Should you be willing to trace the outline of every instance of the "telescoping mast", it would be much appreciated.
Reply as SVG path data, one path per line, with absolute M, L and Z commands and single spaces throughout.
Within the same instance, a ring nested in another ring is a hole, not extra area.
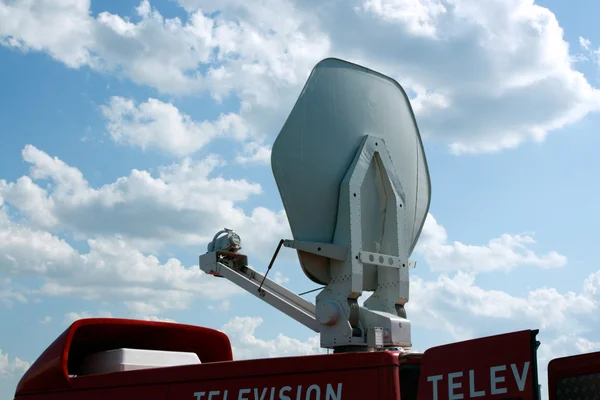
M 324 286 L 313 304 L 247 266 L 247 258 L 239 253 L 240 239 L 233 231 L 224 230 L 209 244 L 207 253 L 200 257 L 200 267 L 204 272 L 224 277 L 316 332 L 320 333 L 321 346 L 340 352 L 411 347 L 411 326 L 404 306 L 409 300 L 409 268 L 415 265 L 409 258 L 417 242 L 429 208 L 431 188 L 426 159 L 416 121 L 406 93 L 394 80 L 366 68 L 336 59 L 326 59 L 315 67 L 273 146 L 271 160 L 272 168 L 293 234 L 293 240 L 282 240 L 277 248 L 276 255 L 281 245 L 296 249 L 302 269 L 309 279 Z M 364 291 L 373 292 L 361 307 L 357 301 Z
M 272 148 L 272 169 L 290 223 L 293 239 L 281 239 L 265 275 L 249 268 L 247 256 L 241 253 L 241 238 L 229 228 L 217 233 L 200 259 L 200 268 L 208 274 L 224 277 L 319 334 L 322 348 L 334 349 L 334 354 L 234 361 L 231 343 L 224 333 L 214 329 L 175 323 L 106 318 L 91 318 L 75 321 L 40 355 L 18 383 L 15 400 L 332 400 L 540 400 L 537 363 L 537 330 L 524 330 L 436 346 L 422 353 L 412 351 L 411 326 L 405 307 L 409 299 L 409 270 L 415 264 L 409 259 L 418 239 L 429 208 L 431 189 L 425 154 L 408 97 L 396 81 L 373 71 L 338 59 L 325 59 L 316 65 Z M 548 369 L 548 400 L 576 400 L 597 398 L 600 385 L 600 352 L 551 360 Z M 324 286 L 313 304 L 266 277 L 282 245 L 296 250 L 303 271 L 309 279 Z M 372 294 L 360 305 L 358 301 L 365 291 Z

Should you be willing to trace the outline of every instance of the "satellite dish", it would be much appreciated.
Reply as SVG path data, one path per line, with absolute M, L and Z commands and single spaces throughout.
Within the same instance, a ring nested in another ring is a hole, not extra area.
M 205 272 L 227 278 L 320 334 L 321 346 L 340 352 L 387 348 L 411 348 L 411 325 L 404 306 L 409 300 L 409 258 L 419 237 L 429 208 L 431 187 L 423 146 L 408 97 L 398 83 L 387 77 L 363 67 L 337 59 L 325 59 L 316 65 L 273 146 L 271 160 L 274 175 L 291 227 L 294 240 L 281 240 L 264 276 L 247 266 L 247 257 L 238 253 L 239 239 L 233 243 L 234 233 L 226 229 L 216 235 L 206 254 L 200 256 L 200 267 Z M 281 246 L 296 249 L 304 272 L 311 280 L 324 285 L 313 304 L 266 277 Z M 364 291 L 374 292 L 360 306 L 357 301 Z M 219 238 L 224 231 L 229 236 Z
M 342 214 L 352 212 L 341 194 L 344 181 L 349 179 L 349 170 L 355 165 L 365 162 L 366 174 L 361 179 L 359 212 L 361 248 L 364 252 L 393 254 L 404 259 L 410 256 L 420 235 L 430 204 L 431 186 L 425 154 L 416 121 L 407 95 L 395 80 L 361 66 L 337 59 L 327 58 L 316 65 L 273 146 L 271 160 L 273 173 L 287 214 L 294 240 L 303 242 L 330 243 L 350 247 L 348 232 L 352 223 Z M 301 266 L 309 279 L 320 284 L 330 284 L 333 275 L 331 269 L 336 260 L 307 251 L 297 250 Z M 362 289 L 373 291 L 378 287 L 377 266 L 365 264 Z M 390 224 L 389 219 L 394 207 L 403 207 L 402 222 Z M 395 195 L 398 199 L 397 203 L 390 203 L 389 198 Z M 376 153 L 382 142 L 386 151 Z M 373 148 L 369 157 L 365 156 L 368 146 Z

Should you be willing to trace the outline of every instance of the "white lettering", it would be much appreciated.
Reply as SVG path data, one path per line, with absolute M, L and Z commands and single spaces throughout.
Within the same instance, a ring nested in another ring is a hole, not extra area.
M 528 360 L 527 362 L 525 362 L 523 367 L 523 371 L 521 375 L 518 374 L 518 372 L 516 364 L 511 364 L 511 368 L 517 384 L 519 391 L 524 391 L 528 370 L 530 363 Z
M 242 397 L 243 395 L 248 394 L 251 392 L 251 389 L 240 389 L 238 395 L 238 400 L 250 400 L 246 397 Z
M 337 392 L 333 392 L 333 387 L 331 384 L 327 384 L 326 393 L 326 400 L 341 400 L 342 396 L 342 383 L 338 383 Z M 279 399 L 282 400 L 284 399 Z
M 292 390 L 293 389 L 289 386 L 285 386 L 281 388 L 279 392 L 279 399 L 282 400 L 291 400 L 291 398 L 283 393 L 285 392 L 283 391 L 288 392 Z
M 508 393 L 508 388 L 513 386 L 508 384 L 506 372 L 508 365 L 499 365 L 490 367 L 490 395 L 499 395 Z M 466 393 L 466 388 L 463 388 L 463 383 L 462 379 L 464 372 L 460 371 L 447 374 L 448 384 L 448 400 L 461 400 L 465 399 Z M 524 363 L 521 372 L 517 364 L 510 364 L 515 383 L 520 393 L 525 390 L 530 364 L 529 360 Z M 469 398 L 473 399 L 486 396 L 487 389 L 481 387 L 477 388 L 474 369 L 468 371 Z M 444 380 L 445 375 L 434 375 L 427 377 L 427 381 L 432 383 L 432 400 L 438 400 L 439 396 L 439 382 Z
M 309 387 L 306 392 L 306 396 L 305 398 L 306 400 L 310 400 L 311 396 L 311 392 L 315 391 L 315 400 L 320 400 L 320 388 L 318 385 L 314 384 L 310 386 Z
M 469 372 L 470 396 L 472 398 L 478 397 L 485 396 L 485 392 L 484 390 L 480 391 L 476 391 L 475 387 L 475 383 L 474 370 L 470 370 Z
M 505 382 L 505 376 L 498 376 L 495 374 L 499 371 L 506 371 L 506 365 L 502 365 L 500 366 L 495 366 L 490 368 L 491 390 L 491 395 L 503 394 L 507 393 L 507 388 L 497 388 L 497 384 L 501 382 Z
M 267 388 L 263 388 L 263 391 L 260 397 L 258 395 L 258 390 L 256 387 L 254 390 L 254 399 L 257 400 L 264 400 L 264 399 L 265 393 L 266 395 Z
M 232 400 L 330 400 L 342 400 L 343 383 L 331 384 L 322 385 L 316 384 L 307 385 L 307 389 L 303 391 L 303 385 L 278 387 L 274 386 L 268 387 L 260 387 L 237 389 L 237 399 L 234 391 Z M 230 389 L 222 390 L 199 391 L 193 392 L 194 400 L 227 400 Z M 460 400 L 462 397 L 457 397 L 450 400 Z M 457 387 L 461 387 L 459 382 Z M 437 394 L 437 386 L 435 390 Z
M 448 374 L 448 393 L 449 400 L 459 400 L 463 399 L 464 395 L 461 393 L 455 393 L 455 389 L 460 389 L 462 385 L 460 382 L 454 382 L 455 378 L 458 378 L 463 376 L 463 372 L 454 372 L 456 373 L 452 373 Z
M 428 382 L 432 382 L 433 384 L 433 400 L 438 400 L 438 381 L 442 379 L 443 379 L 443 375 L 434 375 L 436 376 L 431 376 L 427 378 Z

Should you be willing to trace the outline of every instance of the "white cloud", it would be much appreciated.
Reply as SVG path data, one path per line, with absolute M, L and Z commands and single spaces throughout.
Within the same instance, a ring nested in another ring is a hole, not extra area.
M 383 20 L 393 22 L 399 22 L 406 26 L 408 31 L 412 34 L 419 36 L 424 36 L 432 38 L 437 38 L 437 25 L 439 17 L 447 12 L 447 8 L 444 6 L 442 1 L 436 0 L 365 0 L 361 7 L 363 11 L 370 12 L 376 15 Z
M 579 39 L 579 43 L 581 47 L 585 50 L 590 50 L 591 42 L 590 40 L 580 36 Z
M 271 147 L 262 143 L 266 135 L 254 133 L 240 115 L 233 113 L 221 114 L 216 121 L 193 121 L 190 116 L 182 112 L 171 103 L 166 103 L 154 98 L 150 98 L 145 102 L 138 104 L 133 100 L 117 96 L 113 96 L 107 104 L 100 107 L 107 122 L 106 127 L 110 136 L 116 143 L 138 147 L 145 151 L 152 149 L 176 156 L 181 157 L 189 156 L 203 148 L 210 142 L 216 139 L 232 139 L 243 144 L 243 151 L 238 153 L 233 160 L 238 164 L 247 165 L 266 165 L 270 163 Z
M 289 278 L 279 271 L 276 271 L 273 280 L 277 283 L 281 285 L 285 285 L 284 284 L 289 282 L 290 280 Z
M 230 308 L 230 303 L 228 300 L 224 300 L 217 305 L 208 305 L 207 308 L 212 311 L 220 311 L 218 312 L 228 311 Z
M 23 303 L 27 303 L 28 299 L 23 295 L 12 281 L 8 278 L 0 278 L 0 302 L 4 304 L 7 307 L 12 307 L 15 302 Z M 2 261 L 0 258 L 0 265 Z M 3 208 L 0 206 L 0 210 Z M 0 235 L 1 238 L 1 232 Z
M 38 2 L 0 2 L 0 44 L 26 51 L 46 51 L 54 58 L 63 62 L 69 67 L 76 68 L 93 62 L 93 58 L 87 47 L 92 43 L 92 36 L 93 27 L 88 16 L 90 1 L 68 0 L 57 2 L 50 0 Z
M 52 321 L 52 317 L 50 316 L 46 316 L 39 322 L 42 324 L 47 324 Z
M 30 363 L 24 361 L 17 357 L 10 361 L 8 354 L 3 352 L 0 348 L 0 379 L 9 379 L 20 376 L 25 373 L 30 366 Z
M 489 272 L 495 270 L 510 270 L 520 266 L 532 266 L 542 268 L 557 268 L 565 266 L 568 258 L 552 250 L 546 254 L 539 255 L 529 248 L 536 243 L 532 236 L 523 234 L 512 235 L 504 234 L 497 238 L 491 239 L 487 245 L 468 245 L 457 241 L 449 242 L 445 228 L 437 222 L 430 213 L 426 219 L 422 234 L 415 250 L 423 255 L 433 271 Z
M 263 165 L 267 165 L 270 163 L 271 153 L 271 148 L 268 146 L 260 144 L 256 142 L 250 142 L 244 146 L 244 153 L 236 155 L 235 161 L 240 164 L 246 165 L 251 164 Z
M 596 341 L 592 341 L 578 335 L 569 333 L 558 335 L 553 339 L 541 344 L 539 351 L 539 356 L 540 360 L 548 361 L 554 358 L 567 356 L 577 354 L 595 352 L 600 350 L 600 342 Z
M 258 317 L 234 317 L 226 324 L 221 328 L 231 339 L 235 359 L 249 359 L 275 357 L 281 357 L 316 354 L 325 352 L 320 346 L 320 342 L 317 336 L 311 337 L 305 342 L 278 333 L 275 339 L 266 340 L 260 339 L 255 336 L 255 331 L 263 322 L 262 318 Z
M 68 262 L 76 258 L 76 251 L 63 240 L 44 231 L 35 231 L 26 226 L 12 221 L 8 216 L 4 207 L 0 207 L 0 248 L 2 252 L 0 258 L 1 271 L 6 274 L 45 274 L 51 272 L 57 268 L 61 268 L 61 263 Z
M 186 156 L 195 152 L 217 137 L 231 137 L 242 142 L 247 137 L 248 131 L 243 121 L 238 115 L 231 113 L 222 115 L 214 122 L 203 121 L 199 123 L 191 120 L 190 116 L 182 113 L 171 103 L 165 103 L 159 100 L 151 98 L 145 102 L 138 105 L 133 100 L 120 97 L 112 97 L 108 105 L 102 107 L 103 114 L 108 121 L 107 127 L 112 139 L 118 143 L 136 146 L 144 150 L 151 149 L 157 149 L 178 156 Z
M 422 133 L 429 138 L 450 143 L 451 150 L 457 153 L 492 152 L 517 146 L 525 141 L 544 139 L 548 132 L 580 119 L 589 112 L 598 110 L 600 103 L 599 91 L 589 85 L 582 74 L 572 68 L 568 45 L 564 40 L 562 30 L 552 12 L 528 0 L 495 0 L 484 3 L 460 0 L 445 1 L 443 13 L 440 1 L 376 1 L 414 12 L 419 9 L 427 25 L 435 27 L 435 35 L 415 35 L 412 28 L 419 18 L 385 18 L 370 11 L 356 12 L 346 11 L 340 12 L 331 4 L 319 12 L 324 26 L 335 26 L 331 33 L 333 45 L 338 54 L 354 54 L 355 59 L 365 61 L 394 76 L 409 89 L 415 84 L 430 92 L 444 97 L 444 107 L 430 107 L 423 109 L 418 117 Z M 372 3 L 355 0 L 351 3 L 363 11 L 362 5 Z
M 140 3 L 137 22 L 106 12 L 93 16 L 88 13 L 89 3 L 64 0 L 58 8 L 47 0 L 33 3 L 0 2 L 0 43 L 6 46 L 43 51 L 72 67 L 89 66 L 99 71 L 119 73 L 140 84 L 149 85 L 165 93 L 199 93 L 208 89 L 217 100 L 232 92 L 241 100 L 239 115 L 251 130 L 271 137 L 277 132 L 312 66 L 323 57 L 336 56 L 359 62 L 393 76 L 417 96 L 414 101 L 423 136 L 448 143 L 454 153 L 492 152 L 515 147 L 526 141 L 542 141 L 550 131 L 567 125 L 600 108 L 600 95 L 573 66 L 573 57 L 553 12 L 528 0 L 494 0 L 485 3 L 460 0 L 391 0 L 311 1 L 267 0 L 250 3 L 238 0 L 214 1 L 179 0 L 188 10 L 187 20 L 166 19 L 145 0 Z M 162 144 L 166 138 L 152 136 Z M 584 38 L 582 46 L 590 46 Z
M 86 311 L 82 312 L 70 312 L 65 314 L 64 319 L 65 324 L 69 325 L 76 321 L 81 319 L 96 318 L 119 318 L 119 316 L 113 316 L 112 312 L 104 311 L 100 311 L 96 313 L 93 313 Z M 168 322 L 175 323 L 176 321 L 170 318 L 156 316 L 154 315 L 141 315 L 136 313 L 137 310 L 134 309 L 129 317 L 132 318 L 149 321 Z
M 105 311 L 101 311 L 97 313 L 92 313 L 85 311 L 83 312 L 70 312 L 65 314 L 64 319 L 65 324 L 69 325 L 76 321 L 81 319 L 96 318 L 113 318 L 112 313 Z
M 270 14 L 279 11 L 275 22 L 263 25 L 265 15 L 255 15 L 258 19 L 250 20 L 219 16 L 210 19 L 211 4 L 203 4 L 203 10 L 188 13 L 186 22 L 176 18 L 165 18 L 146 0 L 142 0 L 136 10 L 138 22 L 107 12 L 101 12 L 96 16 L 90 15 L 90 1 L 66 0 L 57 8 L 51 0 L 35 2 L 15 3 L 2 0 L 0 4 L 0 44 L 24 50 L 44 51 L 73 68 L 88 66 L 102 72 L 117 72 L 137 83 L 152 86 L 165 93 L 193 93 L 208 89 L 219 99 L 233 89 L 243 92 L 247 97 L 271 102 L 271 88 L 263 86 L 265 74 L 282 82 L 296 82 L 299 69 L 289 68 L 290 64 L 309 65 L 327 49 L 327 41 L 318 31 L 313 34 L 302 29 L 300 11 L 293 19 L 294 9 L 286 3 L 271 2 Z M 272 30 L 274 23 L 280 28 L 273 35 Z M 264 5 L 258 8 L 262 11 L 267 9 Z
M 575 292 L 560 293 L 557 289 L 543 287 L 530 291 L 523 297 L 511 295 L 501 290 L 487 290 L 477 286 L 473 275 L 460 272 L 453 276 L 443 275 L 430 282 L 416 277 L 411 280 L 411 298 L 406 310 L 417 325 L 422 324 L 429 327 L 447 330 L 457 339 L 464 339 L 472 337 L 480 326 L 496 328 L 503 331 L 508 323 L 511 330 L 516 326 L 536 326 L 547 332 L 561 333 L 567 328 L 572 332 L 579 332 L 589 325 L 589 319 L 598 306 L 597 299 Z
M 53 0 L 35 2 L 0 2 L 0 40 L 4 38 L 4 44 L 24 50 L 44 51 L 71 68 L 89 66 L 100 71 L 120 70 L 123 74 L 137 83 L 153 85 L 163 90 L 186 91 L 201 88 L 202 80 L 194 73 L 185 74 L 186 70 L 193 69 L 201 62 L 208 62 L 210 55 L 209 37 L 203 38 L 203 34 L 211 35 L 212 24 L 200 16 L 188 26 L 183 26 L 178 19 L 166 20 L 156 13 L 149 10 L 149 4 L 143 1 L 137 9 L 138 16 L 143 19 L 137 24 L 103 11 L 95 18 L 90 15 L 90 0 L 64 0 L 57 6 Z M 145 51 L 149 46 L 153 51 Z
M 185 309 L 195 299 L 220 300 L 243 292 L 232 284 L 223 280 L 216 280 L 200 271 L 197 265 L 188 268 L 182 265 L 178 259 L 171 258 L 162 264 L 155 256 L 144 254 L 129 245 L 123 240 L 102 238 L 88 240 L 89 252 L 84 254 L 74 249 L 66 242 L 47 232 L 36 230 L 10 221 L 4 209 L 0 209 L 0 273 L 11 276 L 26 277 L 35 276 L 43 279 L 41 287 L 34 289 L 22 289 L 25 293 L 56 296 L 73 296 L 89 300 L 109 301 L 120 304 L 124 303 L 135 316 L 154 315 L 170 309 Z M 73 318 L 78 315 L 70 314 Z
M 179 245 L 206 245 L 216 232 L 226 226 L 237 231 L 242 237 L 245 251 L 262 255 L 271 252 L 275 243 L 289 232 L 288 222 L 283 211 L 275 212 L 262 207 L 255 208 L 248 214 L 237 204 L 263 192 L 261 186 L 242 179 L 226 179 L 215 174 L 217 168 L 226 164 L 219 157 L 212 155 L 200 161 L 193 161 L 187 158 L 168 166 L 159 168 L 158 176 L 154 177 L 147 171 L 133 170 L 130 174 L 98 188 L 92 188 L 79 170 L 28 144 L 22 152 L 24 160 L 32 165 L 29 175 L 12 182 L 0 181 L 0 198 L 29 217 L 36 226 L 52 230 L 69 229 L 83 237 L 110 235 L 117 235 L 139 246 L 157 251 L 162 247 L 171 243 Z M 55 256 L 67 257 L 72 251 L 68 245 L 56 238 L 35 242 L 36 246 L 47 246 L 40 255 L 40 260 Z M 37 180 L 51 182 L 50 188 L 45 188 L 37 184 Z M 42 265 L 38 260 L 31 268 Z M 6 241 L 15 240 L 6 235 Z
M 162 322 L 177 323 L 177 321 L 173 319 L 154 316 L 144 316 L 139 319 L 150 321 Z
M 600 68 L 600 47 L 594 50 L 591 40 L 584 38 L 580 36 L 579 41 L 580 46 L 584 52 L 584 54 L 579 55 L 579 59 L 583 61 L 590 61 Z
M 187 159 L 160 169 L 156 178 L 145 171 L 134 170 L 130 175 L 98 188 L 92 188 L 80 171 L 28 144 L 23 151 L 23 158 L 32 164 L 29 174 L 13 182 L 0 181 L 0 198 L 5 205 L 0 206 L 0 271 L 8 276 L 23 277 L 35 276 L 43 278 L 41 287 L 34 290 L 19 290 L 12 284 L 0 290 L 0 299 L 5 302 L 27 301 L 25 295 L 73 296 L 90 300 L 109 300 L 123 303 L 135 317 L 158 316 L 169 309 L 185 309 L 196 298 L 223 300 L 242 291 L 231 283 L 204 276 L 197 266 L 185 267 L 175 257 L 161 262 L 156 256 L 143 253 L 145 248 L 155 254 L 167 245 L 206 245 L 216 232 L 225 226 L 233 228 L 242 236 L 245 253 L 255 253 L 259 257 L 268 258 L 280 238 L 288 236 L 288 224 L 284 211 L 276 212 L 260 207 L 247 214 L 235 204 L 261 192 L 260 186 L 246 181 L 209 176 L 223 163 L 217 156 L 210 156 L 200 162 Z M 66 231 L 74 232 L 76 238 L 86 238 L 87 252 L 77 250 L 58 235 Z M 26 219 L 18 221 L 9 217 L 7 207 L 15 208 L 30 219 L 31 227 Z M 38 180 L 49 184 L 39 187 Z
M 330 50 L 330 45 L 327 33 L 320 30 L 313 10 L 305 10 L 302 3 L 298 4 L 285 0 L 262 0 L 251 4 L 238 0 L 215 1 L 179 0 L 191 15 L 218 13 L 213 23 L 218 26 L 215 43 L 218 43 L 217 67 L 212 68 L 206 76 L 211 92 L 218 97 L 230 90 L 235 90 L 242 103 L 241 111 L 249 112 L 257 106 L 281 110 L 283 97 L 292 102 L 294 94 L 289 98 L 290 93 L 298 90 L 308 75 L 310 69 L 320 59 L 327 56 Z M 284 100 L 284 106 L 288 105 Z
M 457 0 L 446 2 L 434 0 L 355 0 L 341 4 L 337 1 L 319 2 L 312 1 L 298 2 L 270 0 L 251 5 L 238 0 L 231 0 L 226 2 L 202 3 L 202 10 L 208 12 L 219 10 L 224 18 L 237 18 L 246 22 L 246 27 L 271 26 L 276 36 L 283 40 L 290 40 L 283 32 L 291 31 L 308 32 L 312 38 L 327 37 L 331 49 L 327 54 L 363 63 L 395 77 L 406 87 L 417 94 L 415 101 L 423 134 L 432 139 L 447 142 L 454 153 L 492 152 L 515 147 L 528 140 L 542 141 L 550 131 L 578 120 L 588 113 L 600 109 L 600 95 L 571 64 L 572 58 L 557 20 L 551 11 L 528 0 L 495 0 L 487 4 Z M 254 68 L 262 76 L 259 81 L 267 91 L 279 86 L 278 96 L 249 96 L 244 90 L 236 89 L 243 102 L 242 115 L 250 122 L 267 128 L 274 133 L 282 121 L 282 117 L 266 118 L 265 107 L 276 110 L 283 116 L 291 106 L 301 82 L 270 75 L 267 69 Z M 222 75 L 232 79 L 241 72 L 232 63 L 222 66 Z M 254 53 L 266 60 L 273 60 L 279 49 L 266 47 L 270 52 Z M 193 0 L 180 0 L 192 13 L 200 3 Z M 257 117 L 275 124 L 254 120 L 243 112 L 251 108 Z M 299 20 L 287 30 L 282 23 L 297 15 Z M 325 40 L 313 44 L 317 50 Z M 312 65 L 303 62 L 307 72 Z M 316 61 L 305 56 L 302 61 Z M 281 105 L 277 108 L 276 97 Z
M 596 297 L 596 296 L 600 297 L 600 270 L 591 274 L 585 279 L 584 283 L 583 290 L 585 294 L 591 297 Z

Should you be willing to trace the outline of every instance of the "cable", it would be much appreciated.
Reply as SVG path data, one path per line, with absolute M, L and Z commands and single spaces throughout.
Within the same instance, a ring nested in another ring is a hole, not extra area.
M 283 243 L 284 243 L 284 239 L 281 239 L 271 260 L 268 267 L 266 272 L 258 289 L 259 294 L 260 292 L 265 280 L 267 276 L 267 275 L 271 269 Z
M 301 296 L 305 294 L 306 294 L 317 291 L 318 290 L 324 289 L 327 286 L 322 286 L 324 287 L 320 287 L 315 289 L 300 293 L 297 295 Z

